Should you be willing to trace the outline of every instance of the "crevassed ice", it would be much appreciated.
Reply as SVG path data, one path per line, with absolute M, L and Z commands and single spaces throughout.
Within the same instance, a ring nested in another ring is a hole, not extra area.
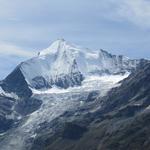
M 27 120 L 21 125 L 18 128 L 14 129 L 12 133 L 10 133 L 4 143 L 1 143 L 1 148 L 4 150 L 11 150 L 12 148 L 16 150 L 24 150 L 26 149 L 25 145 L 29 138 L 35 138 L 37 134 L 35 131 L 39 128 L 40 124 L 45 122 L 50 122 L 61 115 L 66 111 L 73 110 L 78 110 L 79 107 L 84 105 L 85 101 L 86 100 L 89 93 L 90 92 L 95 90 L 99 91 L 100 96 L 104 96 L 110 89 L 114 87 L 119 86 L 118 81 L 122 80 L 128 76 L 128 74 L 125 75 L 107 76 L 98 77 L 100 76 L 90 76 L 85 79 L 80 87 L 74 87 L 66 89 L 61 89 L 54 87 L 51 89 L 43 91 L 41 90 L 33 90 L 33 97 L 37 98 L 42 100 L 42 104 L 40 108 L 36 111 L 29 115 Z

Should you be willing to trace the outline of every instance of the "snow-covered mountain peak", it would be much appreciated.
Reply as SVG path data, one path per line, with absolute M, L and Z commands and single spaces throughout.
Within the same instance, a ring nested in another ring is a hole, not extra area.
M 48 48 L 43 50 L 35 57 L 20 64 L 18 69 L 21 71 L 16 71 L 23 75 L 22 76 L 21 79 L 26 81 L 27 85 L 28 85 L 33 88 L 39 89 L 44 88 L 49 88 L 53 86 L 56 86 L 66 88 L 71 86 L 80 85 L 82 84 L 83 79 L 84 79 L 89 76 L 96 75 L 100 76 L 108 74 L 106 75 L 120 74 L 124 73 L 129 72 L 135 69 L 140 60 L 132 60 L 124 56 L 119 55 L 113 55 L 108 52 L 101 49 L 102 50 L 91 50 L 87 48 L 83 48 L 75 45 L 62 39 L 61 39 L 54 41 Z
M 61 51 L 61 52 L 75 50 L 79 50 L 77 46 L 63 39 L 59 39 L 55 41 L 49 46 L 49 47 L 43 50 L 39 53 L 39 56 L 53 54 L 55 54 Z

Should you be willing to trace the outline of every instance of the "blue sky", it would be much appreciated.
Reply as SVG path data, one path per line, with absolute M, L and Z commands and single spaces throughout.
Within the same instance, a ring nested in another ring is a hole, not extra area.
M 15 68 L 18 63 L 35 55 L 37 51 L 47 47 L 55 40 L 59 38 L 63 38 L 73 43 L 93 49 L 104 49 L 115 54 L 123 54 L 133 58 L 150 58 L 150 2 L 147 0 L 25 0 L 0 0 L 0 71 L 1 69 L 0 79 L 2 79 Z

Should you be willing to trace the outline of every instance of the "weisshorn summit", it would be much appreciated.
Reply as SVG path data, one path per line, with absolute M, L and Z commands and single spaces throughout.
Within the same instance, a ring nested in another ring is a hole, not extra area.
M 31 59 L 24 62 L 17 66 L 15 70 L 3 81 L 2 88 L 9 92 L 14 92 L 19 94 L 20 96 L 26 92 L 20 88 L 23 86 L 28 92 L 30 88 L 37 89 L 50 88 L 56 85 L 58 87 L 65 88 L 72 87 L 77 85 L 79 86 L 84 79 L 89 76 L 94 75 L 102 76 L 103 75 L 107 75 L 124 74 L 128 72 L 131 72 L 136 69 L 137 65 L 139 64 L 140 60 L 132 60 L 127 57 L 121 55 L 117 56 L 118 55 L 113 55 L 103 50 L 96 50 L 96 51 L 85 48 L 83 48 L 74 45 L 67 42 L 63 39 L 56 41 L 52 43 L 50 47 L 38 53 L 38 55 Z M 11 87 L 15 85 L 15 89 Z M 19 78 L 21 80 L 18 80 L 18 76 Z M 14 77 L 17 76 L 17 79 Z
M 148 119 L 150 112 L 149 92 L 150 88 L 148 84 L 150 80 L 150 65 L 149 60 L 141 59 L 131 59 L 122 55 L 115 55 L 103 50 L 92 50 L 75 45 L 64 40 L 60 39 L 52 43 L 50 47 L 41 51 L 34 57 L 21 63 L 2 81 L 0 81 L 0 143 L 2 150 L 88 150 L 122 150 L 127 149 L 131 150 L 135 149 L 139 150 L 150 147 L 150 140 L 147 138 L 150 134 L 145 131 L 150 123 Z M 140 142 L 136 143 L 133 139 L 134 138 Z M 137 123 L 136 117 L 141 122 Z

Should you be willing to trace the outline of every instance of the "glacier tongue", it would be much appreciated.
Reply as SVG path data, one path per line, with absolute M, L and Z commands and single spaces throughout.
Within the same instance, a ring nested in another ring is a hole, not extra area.
M 9 150 L 13 149 L 18 150 L 24 150 L 29 149 L 30 145 L 38 133 L 37 132 L 40 127 L 41 124 L 46 122 L 48 123 L 55 119 L 67 111 L 72 111 L 76 112 L 78 111 L 80 107 L 82 107 L 88 103 L 87 99 L 90 92 L 97 91 L 98 91 L 99 95 L 99 97 L 106 95 L 109 90 L 114 87 L 119 86 L 118 81 L 122 80 L 128 76 L 128 74 L 124 75 L 117 75 L 98 77 L 100 76 L 91 76 L 86 78 L 83 82 L 82 86 L 67 88 L 69 89 L 60 89 L 57 87 L 47 90 L 37 90 L 33 89 L 33 97 L 42 100 L 42 104 L 40 108 L 32 113 L 24 119 L 22 123 L 15 129 L 8 133 L 7 138 L 1 143 L 1 148 L 4 150 Z M 92 110 L 90 111 L 94 111 L 96 110 Z
M 86 48 L 82 48 L 78 46 L 76 46 L 67 42 L 63 39 L 59 40 L 55 41 L 50 47 L 42 51 L 35 57 L 22 63 L 20 66 L 20 68 L 29 86 L 36 89 L 49 88 L 50 88 L 54 85 L 58 86 L 59 87 L 66 88 L 78 85 L 81 85 L 82 82 L 87 76 L 92 75 L 116 74 L 124 73 L 129 72 L 135 69 L 137 65 L 140 61 L 138 60 L 132 60 L 124 56 L 121 56 L 113 55 L 103 50 L 90 50 Z

